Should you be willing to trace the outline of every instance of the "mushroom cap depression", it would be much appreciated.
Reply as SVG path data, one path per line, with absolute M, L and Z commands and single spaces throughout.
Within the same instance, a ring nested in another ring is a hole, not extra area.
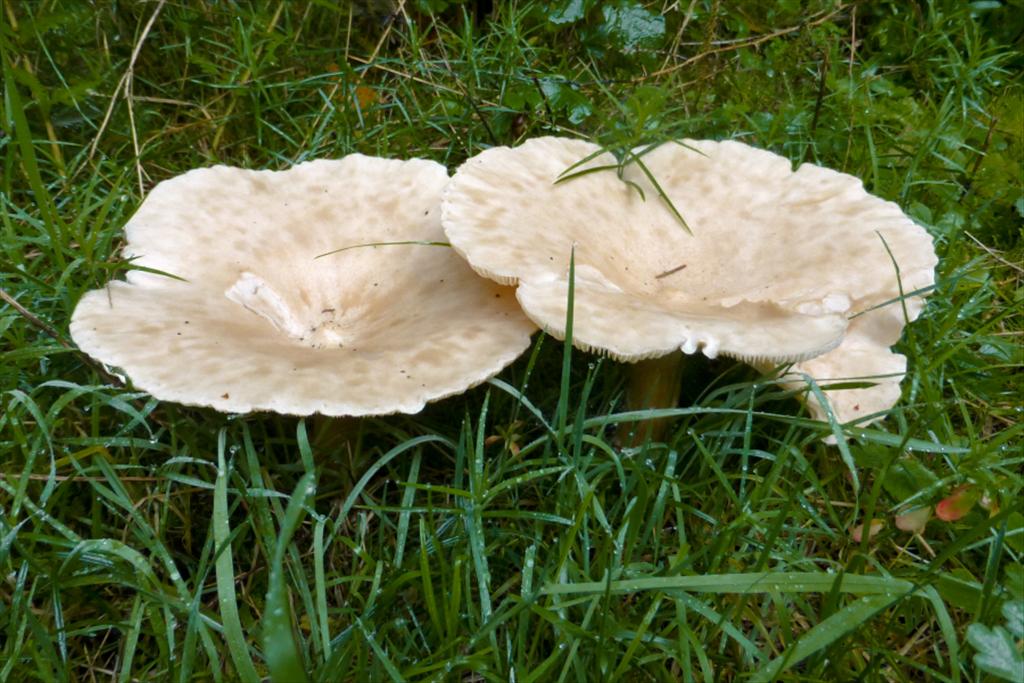
M 440 195 L 448 179 L 444 166 L 427 160 L 397 161 L 352 154 L 342 159 L 305 162 L 285 171 L 253 171 L 221 166 L 190 171 L 156 186 L 126 226 L 125 256 L 141 266 L 181 278 L 136 270 L 81 298 L 71 320 L 71 335 L 82 350 L 105 363 L 122 368 L 136 385 L 158 398 L 230 412 L 270 410 L 285 414 L 370 415 L 420 411 L 426 402 L 456 394 L 496 374 L 527 348 L 534 325 L 521 313 L 511 290 L 478 277 L 455 252 L 444 246 L 378 243 L 443 241 L 439 210 Z M 363 245 L 316 259 L 327 251 Z
M 572 173 L 617 164 L 615 157 L 587 141 L 550 137 L 533 139 L 516 148 L 492 148 L 467 161 L 452 178 L 442 200 L 442 220 L 451 244 L 482 274 L 504 284 L 518 284 L 517 297 L 529 317 L 556 337 L 564 337 L 570 253 L 575 255 L 573 343 L 629 362 L 677 351 L 727 355 L 758 364 L 808 360 L 830 352 L 840 359 L 848 314 L 899 296 L 899 280 L 885 246 L 886 242 L 899 266 L 904 292 L 931 285 L 936 260 L 929 236 L 894 204 L 868 194 L 858 178 L 807 163 L 795 170 L 786 158 L 733 141 L 684 141 L 664 144 L 643 155 L 641 160 L 693 232 L 688 234 L 637 161 L 623 165 L 620 178 L 613 167 L 555 181 L 576 163 Z M 892 355 L 882 341 L 865 342 L 859 353 Z

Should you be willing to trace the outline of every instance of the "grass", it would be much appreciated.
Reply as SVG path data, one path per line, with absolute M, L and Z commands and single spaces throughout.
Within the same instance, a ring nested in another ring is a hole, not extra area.
M 0 218 L 0 681 L 262 680 L 571 681 L 608 680 L 987 681 L 969 626 L 998 627 L 1008 600 L 1024 598 L 1021 419 L 1024 103 L 1019 2 L 649 2 L 455 3 L 451 2 L 101 3 L 43 0 L 3 3 Z M 264 169 L 351 152 L 436 159 L 452 168 L 484 148 L 546 134 L 585 135 L 614 150 L 682 136 L 738 139 L 857 175 L 878 195 L 896 201 L 934 236 L 941 259 L 937 289 L 898 347 L 911 361 L 902 400 L 880 424 L 838 428 L 861 484 L 855 488 L 836 448 L 821 442 L 834 426 L 812 421 L 791 393 L 745 366 L 721 360 L 697 363 L 679 409 L 625 414 L 620 407 L 626 368 L 539 336 L 530 352 L 492 382 L 415 414 L 338 423 L 261 414 L 236 417 L 157 401 L 118 382 L 68 344 L 67 324 L 78 297 L 123 273 L 120 228 L 153 183 L 196 166 L 222 162 Z M 920 535 L 896 530 L 892 517 L 909 505 L 934 505 L 965 483 L 988 500 L 953 522 L 933 518 Z M 654 415 L 673 419 L 666 442 L 619 449 L 615 432 Z M 887 521 L 879 535 L 854 542 L 850 528 L 875 518 Z

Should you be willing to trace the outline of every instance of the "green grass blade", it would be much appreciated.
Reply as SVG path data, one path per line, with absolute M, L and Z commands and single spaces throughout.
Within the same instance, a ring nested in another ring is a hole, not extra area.
M 224 634 L 235 670 L 240 680 L 250 683 L 257 683 L 260 679 L 252 660 L 238 613 L 237 600 L 229 518 L 227 489 L 228 471 L 225 456 L 226 432 L 222 429 L 218 436 L 218 468 L 214 491 L 213 520 L 213 533 L 216 550 L 215 566 L 218 600 Z
M 340 248 L 319 254 L 314 258 L 317 259 L 354 249 L 383 246 L 417 245 L 422 246 L 428 246 L 451 247 L 450 243 L 442 241 L 410 240 L 403 240 L 405 241 L 376 242 L 352 245 Z
M 688 235 L 693 236 L 693 232 L 671 199 L 661 186 L 657 179 L 640 157 L 630 153 L 630 160 L 637 165 L 648 180 L 654 187 L 659 197 L 665 204 L 675 219 L 687 233 Z
M 327 522 L 326 518 L 316 520 L 313 541 L 314 583 L 317 625 L 317 630 L 320 635 L 320 645 L 322 653 L 326 656 L 331 650 L 330 644 L 331 640 L 328 614 L 327 591 L 327 581 L 324 563 L 324 535 Z
M 121 683 L 128 683 L 136 678 L 132 675 L 132 667 L 138 644 L 144 613 L 142 596 L 138 595 L 134 600 L 122 652 L 121 665 L 117 681 Z
M 406 485 L 401 504 L 402 508 L 398 522 L 395 553 L 393 562 L 395 566 L 401 566 L 404 559 L 411 514 L 410 510 L 413 506 L 415 501 L 416 487 L 418 480 L 422 456 L 421 452 L 416 452 L 413 456 L 406 481 Z
M 344 501 L 336 518 L 336 527 L 340 525 L 354 506 L 359 496 L 374 476 L 391 461 L 409 450 L 428 443 L 439 443 L 454 448 L 453 444 L 447 439 L 434 435 L 425 435 L 408 440 L 393 448 L 368 468 L 364 475 L 360 478 Z
M 850 632 L 865 625 L 872 617 L 895 601 L 891 595 L 870 595 L 861 598 L 840 610 L 804 633 L 796 643 L 782 654 L 759 670 L 750 680 L 759 683 L 776 680 L 780 673 L 799 663 L 809 656 L 826 648 Z
M 561 379 L 559 397 L 554 421 L 558 429 L 558 447 L 564 454 L 566 451 L 564 441 L 567 431 L 566 427 L 570 396 L 571 363 L 572 357 L 574 309 L 575 291 L 575 245 L 573 245 L 570 254 L 568 277 L 567 307 L 561 373 Z
M 370 646 L 378 660 L 380 662 L 391 681 L 395 683 L 404 683 L 405 679 L 383 649 L 379 644 L 373 634 L 366 628 L 361 619 L 357 619 L 357 623 L 363 635 L 365 640 Z
M 262 621 L 264 655 L 272 680 L 276 683 L 296 683 L 309 680 L 296 641 L 284 568 L 284 559 L 292 537 L 306 513 L 307 501 L 314 495 L 316 488 L 315 475 L 311 473 L 303 475 L 296 486 L 285 511 L 270 567 L 266 605 Z
M 712 593 L 731 594 L 765 593 L 776 591 L 783 593 L 826 592 L 834 587 L 836 579 L 834 574 L 819 572 L 759 572 L 755 573 L 726 574 L 693 576 L 657 577 L 606 582 L 586 582 L 571 584 L 549 584 L 539 591 L 544 595 L 563 595 L 600 594 L 607 590 L 612 593 L 623 593 L 680 590 L 693 593 Z M 844 575 L 839 587 L 839 592 L 865 595 L 905 593 L 913 590 L 913 584 L 906 580 L 888 577 L 853 575 Z

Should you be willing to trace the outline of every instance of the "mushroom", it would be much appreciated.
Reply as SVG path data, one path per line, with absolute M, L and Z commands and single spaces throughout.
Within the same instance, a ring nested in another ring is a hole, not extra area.
M 794 172 L 788 159 L 741 143 L 687 140 L 661 145 L 644 154 L 637 152 L 624 165 L 592 142 L 546 136 L 529 140 L 517 148 L 492 148 L 463 163 L 449 183 L 442 202 L 442 222 L 451 244 L 479 273 L 501 283 L 518 285 L 516 294 L 527 315 L 553 336 L 564 338 L 570 252 L 575 253 L 573 344 L 627 361 L 643 361 L 678 352 L 730 356 L 759 365 L 820 360 L 818 365 L 796 365 L 796 369 L 833 375 L 832 367 L 856 376 L 895 369 L 889 349 L 902 327 L 887 307 L 855 319 L 848 346 L 841 346 L 850 314 L 899 296 L 900 284 L 886 247 L 900 266 L 903 290 L 909 292 L 931 285 L 936 260 L 929 236 L 894 204 L 868 194 L 856 177 L 806 163 Z M 842 420 L 852 418 L 841 399 L 834 406 Z M 891 403 L 891 379 L 877 386 Z M 920 310 L 917 296 L 907 299 L 908 310 Z M 673 374 L 662 365 L 655 370 L 663 378 Z
M 797 390 L 806 386 L 804 375 L 812 378 L 820 385 L 843 382 L 868 383 L 866 387 L 825 390 L 831 412 L 839 422 L 854 421 L 869 416 L 868 422 L 872 421 L 897 403 L 901 395 L 901 382 L 906 372 L 907 361 L 904 355 L 892 351 L 890 347 L 901 338 L 905 322 L 915 320 L 924 306 L 920 296 L 904 297 L 906 318 L 898 301 L 880 308 L 864 312 L 851 320 L 845 337 L 839 347 L 820 356 L 793 364 L 783 376 L 786 385 Z M 812 392 L 807 396 L 809 409 L 815 418 L 821 420 L 827 419 L 827 411 Z M 759 363 L 759 369 L 770 372 L 771 366 Z M 861 301 L 859 308 L 871 305 L 871 301 Z M 828 436 L 829 443 L 834 442 L 834 436 Z
M 266 409 L 286 414 L 363 415 L 418 412 L 426 402 L 456 394 L 496 374 L 527 347 L 534 327 L 516 305 L 511 290 L 478 277 L 451 249 L 433 245 L 444 239 L 439 213 L 439 198 L 448 178 L 444 166 L 427 160 L 396 161 L 354 154 L 341 159 L 306 162 L 284 171 L 253 171 L 221 166 L 190 171 L 156 186 L 126 226 L 125 256 L 148 270 L 130 270 L 125 278 L 83 295 L 71 319 L 71 335 L 82 350 L 105 363 L 123 368 L 135 385 L 161 399 L 239 413 Z M 367 244 L 320 259 L 315 257 L 335 249 Z

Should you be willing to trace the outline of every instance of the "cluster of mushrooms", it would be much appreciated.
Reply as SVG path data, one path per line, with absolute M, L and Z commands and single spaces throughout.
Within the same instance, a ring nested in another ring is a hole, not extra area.
M 573 344 L 630 363 L 681 352 L 731 356 L 765 369 L 792 362 L 785 379 L 794 386 L 866 378 L 868 386 L 826 391 L 832 413 L 840 422 L 877 417 L 897 402 L 907 360 L 890 349 L 923 306 L 923 295 L 933 284 L 936 257 L 929 235 L 894 204 L 868 194 L 856 177 L 807 163 L 794 170 L 787 158 L 734 141 L 669 142 L 624 165 L 591 142 L 543 136 L 513 148 L 497 146 L 469 159 L 450 179 L 444 165 L 422 159 L 396 160 L 353 154 L 337 160 L 316 160 L 279 172 L 216 167 L 193 170 L 156 186 L 126 226 L 125 256 L 140 268 L 82 297 L 71 319 L 71 334 L 81 350 L 130 376 L 134 384 L 160 399 L 237 413 L 261 410 L 297 415 L 356 416 L 419 412 L 426 403 L 459 393 L 498 373 L 526 349 L 537 326 L 559 339 L 565 336 L 570 272 L 574 272 Z M 811 394 L 811 412 L 821 418 L 826 408 Z

